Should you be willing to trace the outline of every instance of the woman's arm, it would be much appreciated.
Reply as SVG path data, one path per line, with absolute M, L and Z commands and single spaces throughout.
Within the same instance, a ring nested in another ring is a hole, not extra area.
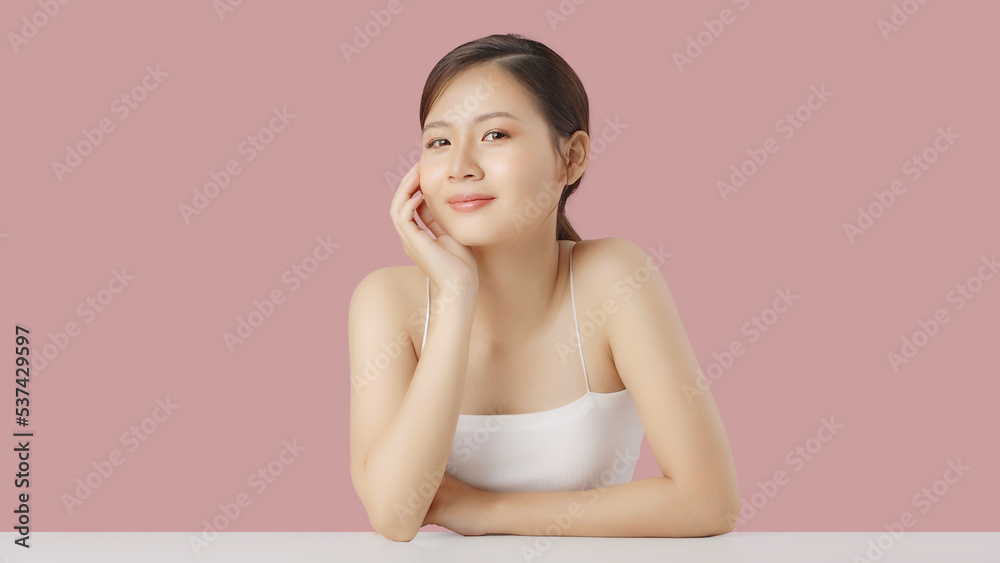
M 588 242 L 577 257 L 589 276 L 580 276 L 598 288 L 612 288 L 591 301 L 607 309 L 606 328 L 616 369 L 637 405 L 648 442 L 663 476 L 580 492 L 522 492 L 488 496 L 486 518 L 498 533 L 597 536 L 648 536 L 671 537 L 716 535 L 733 531 L 740 505 L 737 474 L 722 419 L 711 393 L 698 383 L 699 364 L 683 327 L 673 299 L 656 262 L 640 248 L 625 239 L 611 238 Z M 556 522 L 569 523 L 564 529 Z
M 564 492 L 522 492 L 493 494 L 485 510 L 486 533 L 549 536 L 644 537 L 702 537 L 731 532 L 736 522 L 735 514 L 725 515 L 705 501 L 707 497 L 684 490 L 668 477 L 654 477 L 591 490 Z
M 439 486 L 450 453 L 464 389 L 475 300 L 475 291 L 458 291 L 446 302 L 434 294 L 431 301 L 440 303 L 431 316 L 425 347 L 418 363 L 405 330 L 405 322 L 411 315 L 398 312 L 406 306 L 391 268 L 383 268 L 367 276 L 356 288 L 350 304 L 349 323 L 351 387 L 351 473 L 354 486 L 368 513 L 372 525 L 382 535 L 397 541 L 408 541 L 416 535 Z

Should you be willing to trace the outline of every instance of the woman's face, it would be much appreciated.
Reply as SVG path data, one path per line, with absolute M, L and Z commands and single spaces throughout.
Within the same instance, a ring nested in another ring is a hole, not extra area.
M 432 107 L 426 119 L 423 134 L 423 152 L 418 165 L 420 187 L 426 203 L 434 217 L 450 236 L 466 246 L 483 246 L 528 232 L 537 232 L 538 226 L 545 221 L 555 222 L 555 212 L 566 178 L 565 167 L 553 148 L 548 126 L 519 85 L 494 66 L 487 65 L 465 70 L 454 78 Z M 455 209 L 449 202 L 451 198 L 467 194 L 479 194 L 493 198 L 489 203 L 472 210 Z M 509 115 L 487 115 L 502 112 Z

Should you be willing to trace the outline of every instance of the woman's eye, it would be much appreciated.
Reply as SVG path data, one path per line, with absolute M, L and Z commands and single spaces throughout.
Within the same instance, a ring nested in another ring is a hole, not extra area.
M 446 139 L 437 138 L 430 141 L 424 146 L 427 148 L 436 148 L 440 146 L 435 144 L 439 141 L 443 141 L 447 142 Z M 485 139 L 491 135 L 500 135 L 506 137 L 510 135 L 502 131 L 497 130 L 493 130 L 486 133 L 484 136 Z M 493 140 L 499 140 L 494 138 Z

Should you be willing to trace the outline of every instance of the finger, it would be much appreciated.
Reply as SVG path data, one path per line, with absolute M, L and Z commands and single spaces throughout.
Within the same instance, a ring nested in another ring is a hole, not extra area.
M 412 195 L 409 191 L 408 187 L 410 182 L 410 173 L 409 173 L 403 177 L 392 198 L 389 211 L 391 216 L 395 217 L 398 213 L 400 206 Z
M 422 205 L 418 207 L 417 211 L 420 218 L 423 222 L 434 235 L 437 239 L 443 235 L 447 234 L 443 227 L 437 221 L 425 200 Z
M 401 181 L 400 185 L 393 197 L 389 213 L 399 235 L 403 240 L 406 245 L 406 239 L 404 233 L 401 231 L 399 218 L 404 204 L 409 201 L 415 188 L 415 177 L 417 165 L 414 165 L 407 173 Z M 408 216 L 407 220 L 413 219 Z
M 398 188 L 393 197 L 390 207 L 390 214 L 393 218 L 397 215 L 401 205 L 411 197 L 418 183 L 416 177 L 418 164 L 415 164 L 403 177 Z
M 421 221 L 433 234 L 435 238 L 439 237 L 446 233 L 443 227 L 438 223 L 418 184 L 418 191 L 415 193 L 419 193 L 422 199 L 421 203 L 416 210 L 417 214 Z M 417 181 L 419 185 L 419 177 Z
M 417 227 L 413 217 L 413 212 L 421 199 L 418 195 L 411 198 L 402 202 L 399 206 L 395 216 L 394 221 L 398 228 L 402 230 L 404 235 L 408 234 L 410 225 Z
M 405 201 L 401 206 L 396 222 L 403 236 L 413 245 L 420 245 L 425 244 L 425 241 L 431 241 L 430 235 L 418 226 L 414 218 L 413 214 L 418 205 L 422 202 L 422 196 L 419 194 L 409 200 Z
M 436 241 L 440 246 L 452 254 L 458 257 L 472 267 L 475 259 L 471 257 L 471 252 L 468 247 L 463 245 L 447 234 L 444 234 Z
M 397 209 L 395 209 L 392 218 L 393 225 L 407 253 L 412 259 L 415 255 L 412 242 L 414 238 L 420 236 L 412 230 L 420 230 L 412 218 L 412 208 L 415 203 L 411 200 L 405 200 L 399 204 Z

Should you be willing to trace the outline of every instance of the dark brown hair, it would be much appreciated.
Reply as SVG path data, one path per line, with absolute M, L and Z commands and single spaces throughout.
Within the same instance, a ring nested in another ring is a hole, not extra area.
M 564 59 L 542 43 L 514 34 L 494 34 L 461 45 L 446 54 L 433 68 L 427 78 L 421 98 L 419 115 L 421 130 L 431 108 L 451 80 L 462 71 L 484 64 L 493 64 L 517 81 L 533 101 L 537 110 L 548 122 L 553 144 L 558 154 L 558 141 L 567 139 L 579 129 L 589 134 L 589 101 L 582 83 L 577 75 Z M 558 207 L 556 240 L 581 240 L 565 215 L 565 205 L 568 197 L 576 191 L 583 178 L 583 174 L 573 183 L 563 187 Z

